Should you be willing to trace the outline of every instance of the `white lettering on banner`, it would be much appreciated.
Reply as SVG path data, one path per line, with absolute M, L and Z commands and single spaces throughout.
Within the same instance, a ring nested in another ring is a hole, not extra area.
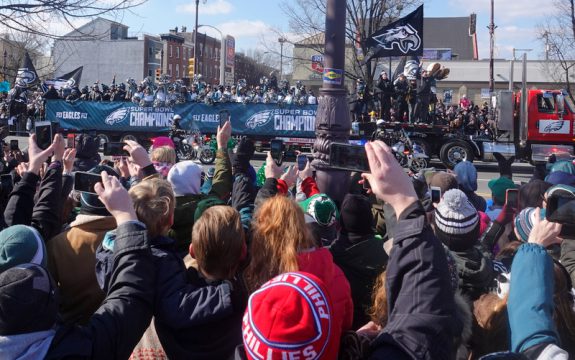
M 145 127 L 171 127 L 171 121 L 174 115 L 173 113 L 167 113 L 155 112 L 151 113 L 141 112 L 130 112 L 130 126 Z
M 287 131 L 315 131 L 315 116 L 305 116 L 283 115 L 274 115 L 274 130 Z
M 219 123 L 219 114 L 199 114 L 195 115 L 192 115 L 192 120 L 195 122 L 200 122 L 215 123 Z
M 87 119 L 88 117 L 88 113 L 69 111 L 64 111 L 62 112 L 56 112 L 56 118 L 63 119 L 76 120 L 83 119 Z

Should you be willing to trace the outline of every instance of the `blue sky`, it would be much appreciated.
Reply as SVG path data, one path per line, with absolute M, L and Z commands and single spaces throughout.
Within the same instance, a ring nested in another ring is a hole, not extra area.
M 270 27 L 278 28 L 289 33 L 287 20 L 279 6 L 284 0 L 207 0 L 205 4 L 200 0 L 199 23 L 212 25 L 236 38 L 236 47 L 239 52 L 263 47 L 262 41 L 277 41 L 277 36 L 269 31 Z M 530 0 L 495 0 L 495 22 L 498 27 L 496 31 L 496 58 L 511 58 L 512 48 L 529 48 L 534 49 L 528 55 L 529 59 L 543 58 L 543 45 L 536 40 L 537 27 L 553 9 L 552 1 Z M 185 26 L 190 30 L 194 28 L 195 0 L 149 0 L 144 4 L 126 13 L 116 20 L 129 25 L 131 34 L 146 33 L 155 34 L 167 32 L 171 28 Z M 489 43 L 488 30 L 490 0 L 425 0 L 425 17 L 468 16 L 472 11 L 478 14 L 477 24 L 480 58 L 486 58 L 489 54 Z M 206 32 L 218 37 L 217 33 L 204 27 Z

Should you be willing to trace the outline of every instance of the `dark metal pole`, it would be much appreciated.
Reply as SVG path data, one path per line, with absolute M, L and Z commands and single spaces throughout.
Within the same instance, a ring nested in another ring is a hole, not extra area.
M 160 68 L 162 75 L 163 73 L 163 65 L 164 55 L 164 51 L 162 48 L 160 55 L 161 53 L 161 59 Z
M 6 76 L 7 58 L 7 53 L 6 49 L 4 49 L 3 56 L 3 81 L 6 81 Z
M 283 76 L 283 47 L 285 40 L 282 36 L 278 40 L 280 44 L 280 81 L 282 80 Z
M 494 89 L 494 32 L 496 27 L 494 23 L 494 0 L 491 0 L 491 18 L 490 25 L 488 26 L 490 37 L 490 69 L 489 67 L 490 74 L 489 85 L 490 93 L 493 93 Z
M 194 75 L 197 75 L 198 71 L 197 70 L 199 65 L 198 64 L 198 55 L 197 57 L 198 51 L 197 37 L 198 33 L 198 18 L 199 4 L 199 0 L 196 0 L 196 6 L 195 21 L 194 42 Z M 193 83 L 193 78 L 192 81 Z
M 313 164 L 316 170 L 317 180 L 320 191 L 326 193 L 333 199 L 340 202 L 349 190 L 350 176 L 349 172 L 329 168 L 329 154 L 331 142 L 340 142 L 347 143 L 351 127 L 351 122 L 346 90 L 344 86 L 346 19 L 346 0 L 327 0 L 326 13 L 323 84 L 320 93 L 316 117 L 316 140 L 314 144 L 314 159 Z

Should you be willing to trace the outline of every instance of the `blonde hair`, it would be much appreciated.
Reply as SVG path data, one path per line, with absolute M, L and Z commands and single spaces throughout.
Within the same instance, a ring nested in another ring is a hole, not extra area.
M 314 247 L 315 243 L 305 223 L 303 210 L 293 201 L 284 196 L 275 196 L 264 202 L 256 212 L 254 216 L 251 249 L 250 253 L 252 257 L 249 265 L 245 273 L 246 281 L 250 291 L 254 291 L 267 281 L 279 274 L 298 270 L 297 254 L 299 250 L 306 250 Z
M 245 237 L 241 221 L 240 214 L 232 207 L 219 205 L 208 208 L 194 224 L 192 232 L 192 241 L 194 256 L 198 265 L 198 269 L 219 280 L 223 280 L 233 278 L 241 260 L 242 255 L 245 251 Z
M 129 191 L 138 219 L 146 225 L 150 238 L 154 238 L 161 235 L 165 235 L 171 226 L 171 221 L 173 218 L 175 203 L 175 199 L 172 187 L 168 181 L 157 178 L 148 178 L 130 189 Z
M 154 148 L 151 154 L 151 161 L 166 162 L 172 164 L 176 164 L 176 154 L 174 149 L 168 146 L 160 146 L 162 147 Z

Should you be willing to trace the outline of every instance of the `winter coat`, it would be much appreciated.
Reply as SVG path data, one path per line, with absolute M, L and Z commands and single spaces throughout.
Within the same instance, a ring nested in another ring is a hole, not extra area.
M 441 244 L 435 237 L 430 227 L 426 222 L 425 212 L 419 203 L 414 203 L 400 215 L 394 230 L 393 244 L 387 268 L 386 285 L 389 308 L 389 319 L 387 325 L 372 343 L 373 354 L 370 359 L 384 360 L 393 359 L 427 360 L 438 359 L 448 359 L 452 350 L 452 340 L 456 334 L 453 318 L 455 305 L 449 277 L 446 256 Z
M 60 313 L 64 323 L 78 323 L 85 324 L 100 305 L 105 298 L 105 294 L 98 285 L 95 274 L 96 256 L 96 251 L 107 232 L 116 228 L 116 220 L 110 216 L 78 215 L 75 221 L 70 224 L 70 229 L 58 235 L 47 243 L 48 261 L 49 270 L 59 287 L 60 291 Z
M 154 266 L 145 227 L 140 222 L 128 222 L 118 227 L 113 262 L 115 266 L 112 272 L 111 283 L 106 299 L 97 310 L 86 326 L 65 326 L 58 328 L 54 337 L 49 351 L 45 358 L 49 360 L 58 359 L 128 359 L 133 349 L 150 323 L 152 316 L 156 270 Z
M 562 242 L 561 247 L 561 253 L 560 262 L 565 268 L 568 272 L 571 278 L 572 283 L 575 284 L 575 241 L 570 239 Z
M 174 222 L 168 236 L 176 240 L 176 249 L 183 257 L 188 251 L 191 240 L 191 234 L 194 222 L 194 215 L 199 202 L 209 197 L 216 197 L 223 200 L 229 196 L 232 190 L 232 176 L 230 160 L 227 151 L 218 150 L 215 163 L 215 169 L 212 186 L 209 194 L 192 194 L 176 197 L 176 203 L 174 215 Z
M 482 295 L 496 288 L 495 281 L 497 274 L 494 269 L 493 262 L 481 252 L 478 248 L 473 247 L 463 252 L 450 251 L 456 263 L 459 277 L 459 288 L 464 296 L 467 296 L 471 301 L 475 301 Z
M 358 236 L 353 234 L 341 234 L 330 248 L 335 264 L 341 268 L 350 284 L 354 308 L 353 324 L 352 328 L 356 329 L 366 324 L 370 319 L 366 312 L 372 303 L 372 297 L 373 287 L 377 278 L 385 269 L 388 257 L 384 250 L 382 241 L 371 235 Z M 353 238 L 353 242 L 348 239 Z
M 334 316 L 333 324 L 334 328 L 342 330 L 336 333 L 342 333 L 351 329 L 353 321 L 353 303 L 351 295 L 351 291 L 349 283 L 341 269 L 334 263 L 333 258 L 330 252 L 327 248 L 321 248 L 308 251 L 303 251 L 298 254 L 298 270 L 313 274 L 323 281 L 331 297 L 334 308 L 333 312 Z M 339 348 L 339 339 L 337 339 L 337 343 Z

